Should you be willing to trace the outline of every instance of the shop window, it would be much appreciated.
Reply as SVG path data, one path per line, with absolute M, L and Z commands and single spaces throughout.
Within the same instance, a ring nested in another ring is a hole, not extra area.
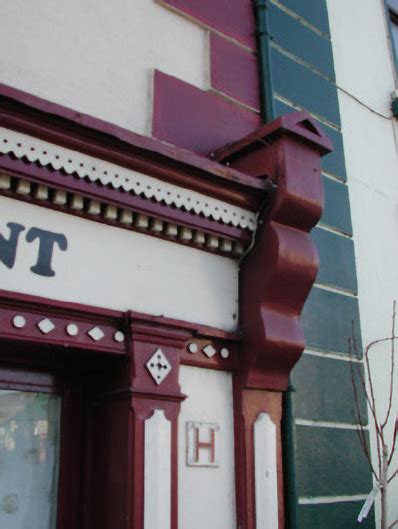
M 60 396 L 47 393 L 0 388 L 0 453 L 1 469 L 0 492 L 0 527 L 11 529 L 23 529 L 29 527 L 33 529 L 55 529 L 58 482 L 58 470 L 60 438 L 60 416 L 61 400 Z
M 78 529 L 81 516 L 79 505 L 81 501 L 81 490 L 78 477 L 81 470 L 81 449 L 78 441 L 81 434 L 79 413 L 82 403 L 80 398 L 76 398 L 75 383 L 62 371 L 54 372 L 20 365 L 14 366 L 3 362 L 0 366 L 0 527 L 6 529 Z M 81 385 L 81 378 L 77 383 Z

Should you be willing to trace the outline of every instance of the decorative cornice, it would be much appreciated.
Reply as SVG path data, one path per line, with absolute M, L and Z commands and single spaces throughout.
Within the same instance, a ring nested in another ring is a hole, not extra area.
M 107 193 L 99 196 L 86 193 L 84 189 L 73 190 L 72 182 L 64 182 L 64 186 L 59 186 L 59 181 L 55 181 L 53 185 L 48 185 L 20 176 L 21 171 L 26 171 L 26 167 L 20 168 L 12 161 L 0 157 L 0 168 L 8 172 L 0 173 L 0 194 L 7 197 L 25 201 L 85 218 L 93 221 L 105 223 L 125 229 L 129 229 L 210 252 L 234 258 L 240 257 L 251 240 L 250 231 L 225 226 L 199 217 L 186 219 L 183 212 L 173 209 L 168 212 L 172 215 L 164 215 L 162 210 L 154 208 L 152 202 L 145 201 L 149 207 L 130 207 L 130 204 L 120 205 L 111 200 Z M 70 178 L 61 175 L 61 179 Z M 164 205 L 159 207 L 167 209 Z M 98 188 L 94 191 L 98 193 Z M 30 166 L 35 169 L 39 168 Z
M 44 167 L 50 167 L 58 171 L 62 170 L 69 175 L 75 175 L 80 178 L 119 190 L 159 202 L 218 221 L 235 226 L 254 231 L 256 226 L 256 214 L 249 211 L 186 188 L 180 187 L 152 177 L 85 154 L 50 143 L 19 132 L 0 127 L 0 154 L 12 154 L 18 159 L 23 159 L 32 163 L 38 163 Z
M 0 143 L 1 151 L 8 154 L 0 155 L 0 172 L 4 174 L 0 194 L 31 202 L 92 220 L 118 226 L 232 258 L 240 257 L 250 245 L 258 211 L 269 201 L 269 183 L 265 175 L 256 178 L 204 157 L 155 139 L 141 136 L 111 124 L 74 111 L 7 86 L 0 84 L 0 127 L 12 133 L 13 138 L 3 137 Z
M 315 121 L 305 113 L 294 113 L 282 117 L 267 125 L 236 144 L 216 153 L 216 158 L 254 176 L 268 174 L 277 186 L 270 210 L 260 220 L 253 248 L 242 261 L 240 271 L 240 322 L 243 335 L 241 382 L 245 387 L 278 390 L 286 390 L 290 371 L 302 354 L 305 344 L 300 318 L 303 307 L 316 277 L 318 266 L 318 253 L 308 234 L 320 218 L 323 207 L 323 189 L 320 164 L 320 157 L 332 149 L 331 143 Z
M 262 179 L 255 178 L 192 152 L 153 138 L 145 137 L 109 123 L 37 97 L 0 83 L 0 126 L 23 133 L 48 142 L 146 174 L 159 179 L 254 212 L 258 210 L 264 199 L 264 193 L 268 188 L 267 183 Z

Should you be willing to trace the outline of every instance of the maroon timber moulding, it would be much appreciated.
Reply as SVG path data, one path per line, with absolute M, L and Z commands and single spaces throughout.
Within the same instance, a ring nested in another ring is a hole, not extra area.
M 313 119 L 304 113 L 295 113 L 284 116 L 265 126 L 241 141 L 216 153 L 215 158 L 253 176 L 268 175 L 277 186 L 271 209 L 260 221 L 254 248 L 242 262 L 240 273 L 240 322 L 243 335 L 242 355 L 244 364 L 241 374 L 243 385 L 247 387 L 280 390 L 287 389 L 289 373 L 302 354 L 305 344 L 300 318 L 302 309 L 315 279 L 318 267 L 318 253 L 308 234 L 320 218 L 323 207 L 323 190 L 320 163 L 320 157 L 332 149 L 331 142 Z
M 108 161 L 205 194 L 248 209 L 255 210 L 261 202 L 261 194 L 265 188 L 263 182 L 201 156 L 196 153 L 156 139 L 143 136 L 107 122 L 48 101 L 0 83 L 0 123 L 3 127 L 18 131 L 67 148 Z M 257 127 L 253 126 L 241 132 L 240 137 Z
M 174 77 L 155 70 L 154 89 L 153 135 L 162 140 L 178 145 L 183 148 L 205 155 L 223 146 L 239 139 L 256 130 L 261 124 L 260 118 L 257 114 L 219 96 L 195 87 Z

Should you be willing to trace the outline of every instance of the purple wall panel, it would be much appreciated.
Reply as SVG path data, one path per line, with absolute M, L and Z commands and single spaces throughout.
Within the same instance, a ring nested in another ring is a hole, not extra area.
M 204 24 L 209 26 L 225 34 L 238 40 L 250 48 L 255 49 L 254 13 L 251 0 L 161 0 L 166 4 L 185 13 L 190 16 L 197 19 Z
M 207 154 L 221 147 L 238 140 L 258 128 L 261 124 L 259 116 L 209 92 L 204 91 L 171 76 L 156 71 L 154 83 L 153 135 L 157 138 L 190 150 L 203 154 Z
M 257 62 L 256 58 L 251 52 L 247 51 L 230 41 L 223 38 L 213 32 L 210 36 L 211 83 L 212 87 L 243 103 L 259 111 L 260 109 L 258 78 Z

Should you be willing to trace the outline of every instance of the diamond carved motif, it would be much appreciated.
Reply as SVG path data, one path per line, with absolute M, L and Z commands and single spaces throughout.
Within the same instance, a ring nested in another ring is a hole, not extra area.
M 102 339 L 105 335 L 102 330 L 98 327 L 97 326 L 88 331 L 88 335 L 95 341 L 98 341 Z
M 37 326 L 39 329 L 43 334 L 47 334 L 54 330 L 55 326 L 52 321 L 48 318 L 46 318 L 37 323 Z
M 212 358 L 216 353 L 216 349 L 210 344 L 203 348 L 203 352 L 205 353 L 208 358 Z
M 151 357 L 146 364 L 146 366 L 150 374 L 157 385 L 161 384 L 170 372 L 172 368 L 167 358 L 163 352 L 159 347 Z

